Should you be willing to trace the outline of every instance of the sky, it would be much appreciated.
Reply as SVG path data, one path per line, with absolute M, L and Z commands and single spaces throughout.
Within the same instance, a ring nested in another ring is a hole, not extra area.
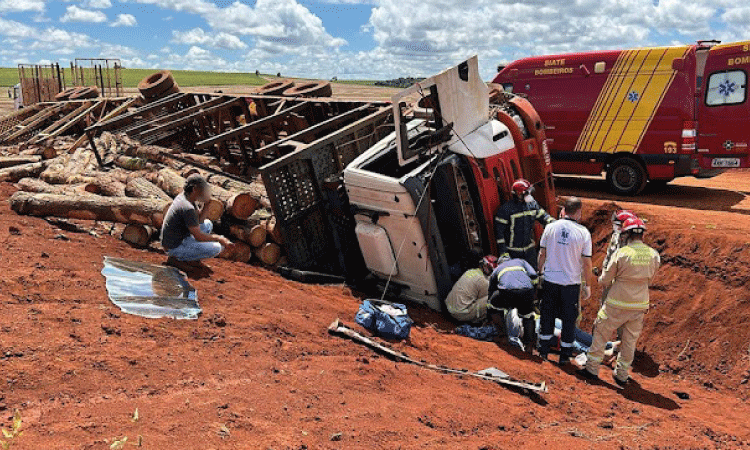
M 736 0 L 533 0 L 526 1 L 484 0 L 324 0 L 320 1 L 298 0 L 213 1 L 205 0 L 0 0 L 0 67 L 14 67 L 20 63 L 60 63 L 67 66 L 72 58 L 120 58 L 125 67 L 273 73 L 298 77 L 378 80 L 410 76 L 430 76 L 477 53 L 483 78 L 491 80 L 498 65 L 527 56 L 593 50 L 692 43 L 699 39 L 718 39 L 728 42 L 750 39 L 750 3 Z

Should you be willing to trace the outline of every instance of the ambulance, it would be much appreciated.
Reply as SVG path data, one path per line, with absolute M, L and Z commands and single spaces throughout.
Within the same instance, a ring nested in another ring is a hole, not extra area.
M 748 101 L 747 84 L 750 67 L 750 41 L 725 44 L 714 41 L 700 41 L 692 45 L 591 52 L 524 58 L 501 68 L 493 83 L 503 85 L 504 90 L 528 98 L 544 122 L 548 146 L 555 174 L 601 175 L 604 171 L 610 190 L 621 195 L 637 195 L 649 183 L 666 183 L 680 176 L 711 177 L 729 168 L 750 168 L 750 105 Z

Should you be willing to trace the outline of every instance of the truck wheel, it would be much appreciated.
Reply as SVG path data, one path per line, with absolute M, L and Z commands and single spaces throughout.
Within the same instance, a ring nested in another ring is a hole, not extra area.
M 607 172 L 607 182 L 610 188 L 615 194 L 631 196 L 636 195 L 644 189 L 648 180 L 647 174 L 645 168 L 637 161 L 631 158 L 626 157 L 615 160 L 610 166 Z

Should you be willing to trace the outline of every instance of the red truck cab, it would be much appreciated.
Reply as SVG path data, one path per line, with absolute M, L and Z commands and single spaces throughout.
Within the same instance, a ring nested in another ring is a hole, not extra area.
M 545 124 L 547 140 L 555 174 L 599 175 L 604 171 L 611 189 L 616 193 L 630 195 L 639 193 L 648 182 L 667 182 L 679 176 L 710 176 L 729 168 L 750 167 L 750 129 L 746 125 L 750 119 L 750 106 L 747 100 L 747 74 L 750 67 L 750 41 L 716 46 L 714 42 L 700 42 L 695 45 L 592 52 L 524 58 L 502 68 L 494 81 L 506 90 L 528 98 Z

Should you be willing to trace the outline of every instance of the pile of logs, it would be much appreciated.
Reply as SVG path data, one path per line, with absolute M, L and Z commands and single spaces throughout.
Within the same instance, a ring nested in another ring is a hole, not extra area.
M 269 266 L 277 265 L 282 259 L 281 236 L 270 210 L 262 182 L 247 184 L 222 176 L 203 172 L 189 165 L 164 156 L 176 151 L 160 147 L 139 144 L 122 135 L 103 134 L 94 141 L 105 163 L 105 170 L 100 167 L 90 146 L 72 145 L 64 137 L 62 142 L 45 143 L 42 147 L 31 149 L 7 147 L 3 150 L 6 156 L 0 156 L 0 181 L 14 182 L 20 190 L 10 198 L 10 206 L 17 214 L 111 222 L 125 225 L 120 238 L 135 246 L 146 247 L 158 238 L 164 216 L 173 198 L 182 192 L 186 177 L 193 173 L 201 173 L 210 182 L 213 199 L 203 206 L 205 217 L 221 224 L 214 229 L 221 230 L 236 244 L 229 248 L 220 256 L 236 261 L 249 262 L 255 259 Z M 213 162 L 204 158 L 201 163 L 204 168 Z M 180 155 L 185 159 L 201 158 L 195 155 Z

